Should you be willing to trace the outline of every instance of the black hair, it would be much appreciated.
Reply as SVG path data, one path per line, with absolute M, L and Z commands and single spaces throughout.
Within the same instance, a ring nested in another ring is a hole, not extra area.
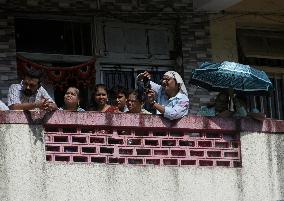
M 128 92 L 128 96 L 132 94 L 136 96 L 136 98 L 141 104 L 144 103 L 145 99 L 144 98 L 143 92 L 142 94 L 139 90 L 131 90 Z
M 24 76 L 27 77 L 38 79 L 40 82 L 42 78 L 42 76 L 43 74 L 41 70 L 36 69 L 32 68 L 29 68 L 31 69 L 27 70 Z
M 120 93 L 125 95 L 126 98 L 128 95 L 128 90 L 122 86 L 121 85 L 117 85 L 119 86 L 116 86 L 110 89 L 109 94 L 110 98 L 115 99 Z
M 108 90 L 105 84 L 96 84 L 92 93 L 90 103 L 91 104 L 89 108 L 91 108 L 95 110 L 99 109 L 98 108 L 98 105 L 94 99 L 94 97 L 96 94 L 99 88 L 101 88 L 105 90 L 108 96 Z

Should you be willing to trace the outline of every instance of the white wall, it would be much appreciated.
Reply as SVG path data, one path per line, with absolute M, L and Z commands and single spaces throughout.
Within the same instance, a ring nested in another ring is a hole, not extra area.
M 169 201 L 173 200 L 214 201 L 275 201 L 284 199 L 284 175 L 283 164 L 284 136 L 279 134 L 241 133 L 242 162 L 243 168 L 197 167 L 168 167 L 120 165 L 72 164 L 58 164 L 46 163 L 42 139 L 42 127 L 23 124 L 0 124 L 0 201 L 20 201 L 24 200 L 35 201 L 72 201 L 109 200 L 113 201 L 124 200 L 164 200 Z

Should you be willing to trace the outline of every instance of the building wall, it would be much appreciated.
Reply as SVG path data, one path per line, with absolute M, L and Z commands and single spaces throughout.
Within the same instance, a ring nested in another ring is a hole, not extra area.
M 1 56 L 0 69 L 2 73 L 0 79 L 1 92 L 0 96 L 6 103 L 7 90 L 10 84 L 16 82 L 15 40 L 15 32 L 13 24 L 14 16 L 29 15 L 33 15 L 72 16 L 99 17 L 114 18 L 126 22 L 132 22 L 144 20 L 146 23 L 154 18 L 156 21 L 164 23 L 175 22 L 179 19 L 179 23 L 175 25 L 181 39 L 178 45 L 182 52 L 179 54 L 183 56 L 183 65 L 175 67 L 177 71 L 184 75 L 185 82 L 189 89 L 189 93 L 193 101 L 191 113 L 195 113 L 199 107 L 199 102 L 201 98 L 206 99 L 206 93 L 195 87 L 189 87 L 188 82 L 191 74 L 191 70 L 203 62 L 211 59 L 211 49 L 209 37 L 209 29 L 208 16 L 205 14 L 193 12 L 193 8 L 192 1 L 188 1 L 178 0 L 179 1 L 158 0 L 149 2 L 147 1 L 132 0 L 124 1 L 115 0 L 109 1 L 105 0 L 97 1 L 62 1 L 54 0 L 50 1 L 40 0 L 33 0 L 21 1 L 10 1 L 0 2 L 6 9 L 2 11 L 1 18 L 1 34 L 5 37 L 1 37 Z
M 211 41 L 212 47 L 212 57 L 213 61 L 218 62 L 226 60 L 231 61 L 238 61 L 238 54 L 236 36 L 236 29 L 239 28 L 246 28 L 246 27 L 258 29 L 284 30 L 284 26 L 283 25 L 284 21 L 283 12 L 280 10 L 284 8 L 284 5 L 282 1 L 272 0 L 271 1 L 267 0 L 262 1 L 252 0 L 243 0 L 242 2 L 226 10 L 227 14 L 223 15 L 212 15 L 210 23 Z
M 242 168 L 214 167 L 178 167 L 125 165 L 89 164 L 80 163 L 74 164 L 46 162 L 43 138 L 43 128 L 40 122 L 44 115 L 37 113 L 11 113 L 1 114 L 0 123 L 0 164 L 0 201 L 43 200 L 41 201 L 84 200 L 172 200 L 253 201 L 257 200 L 272 201 L 284 199 L 284 182 L 283 157 L 284 143 L 283 132 L 283 121 L 276 121 L 266 120 L 262 126 L 259 122 L 244 120 L 231 122 L 231 125 L 226 124 L 226 119 L 214 118 L 208 119 L 204 118 L 200 123 L 198 116 L 187 120 L 197 122 L 190 125 L 189 129 L 196 129 L 202 132 L 202 128 L 208 130 L 214 128 L 221 132 L 224 128 L 224 132 L 233 129 L 246 130 L 241 132 L 241 150 Z M 54 122 L 70 123 L 74 121 L 80 124 L 80 114 L 63 113 L 58 112 L 55 116 L 49 115 L 44 117 L 49 123 Z M 120 125 L 126 125 L 130 122 L 125 122 Z M 154 117 L 157 121 L 160 117 Z M 100 124 L 101 120 L 95 123 Z
M 14 22 L 14 17 L 7 13 L 2 10 L 0 10 L 0 98 L 4 98 L 4 101 L 8 92 L 8 86 L 16 81 L 17 80 L 16 59 L 15 61 L 16 52 L 15 39 Z

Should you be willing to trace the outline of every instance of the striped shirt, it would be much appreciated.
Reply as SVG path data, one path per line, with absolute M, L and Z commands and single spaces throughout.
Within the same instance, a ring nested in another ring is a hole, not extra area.
M 39 101 L 43 99 L 48 99 L 46 100 L 50 101 L 54 102 L 48 93 L 42 86 L 38 89 L 36 93 L 30 96 L 26 96 L 23 92 L 24 88 L 22 82 L 19 84 L 13 84 L 9 87 L 8 98 L 8 106 L 10 106 L 16 104 L 27 103 L 31 103 Z
M 3 103 L 0 99 L 0 111 L 9 110 L 9 108 L 4 104 L 6 103 Z

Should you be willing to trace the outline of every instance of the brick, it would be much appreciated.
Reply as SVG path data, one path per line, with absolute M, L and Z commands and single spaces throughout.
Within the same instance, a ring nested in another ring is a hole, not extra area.
M 109 145 L 118 144 L 124 144 L 124 140 L 121 138 L 109 138 L 108 137 L 107 142 Z
M 233 167 L 242 167 L 241 162 L 239 161 L 233 161 Z
M 198 141 L 198 147 L 212 147 L 212 141 Z
M 130 146 L 137 145 L 135 146 L 140 145 L 141 145 L 142 140 L 140 139 L 130 138 L 132 139 L 127 139 L 127 145 L 132 145 Z
M 95 133 L 98 135 L 113 135 L 113 130 L 111 129 L 99 129 L 98 131 L 97 129 Z
M 90 139 L 90 143 L 99 144 L 105 144 L 105 138 L 103 137 L 95 137 L 91 136 Z
M 89 134 L 93 133 L 94 131 L 94 129 L 92 128 L 81 128 L 80 131 L 80 133 Z
M 222 152 L 220 151 L 207 151 L 207 156 L 211 158 L 220 158 L 222 155 L 221 156 Z
M 60 162 L 58 161 L 63 162 L 70 162 L 70 155 L 55 155 L 54 157 L 54 161 L 57 161 Z
M 149 158 L 147 159 L 146 157 L 146 164 L 149 165 L 160 165 L 161 161 L 160 163 L 160 159 Z
M 53 142 L 56 143 L 69 143 L 69 136 L 65 136 L 67 135 L 63 136 L 65 135 L 60 135 L 56 136 L 53 136 Z
M 184 135 L 183 131 L 171 131 L 170 134 L 171 137 L 177 137 L 175 138 L 179 137 L 183 137 Z
M 54 133 L 58 134 L 59 133 L 59 129 L 56 127 L 51 127 L 53 126 L 49 127 L 46 126 L 44 129 L 46 133 Z
M 233 158 L 237 158 L 239 156 L 238 152 L 224 152 L 224 157 Z
M 227 141 L 237 140 L 238 139 L 238 135 L 234 134 L 223 134 L 223 139 Z
M 85 135 L 83 136 L 72 136 L 72 143 L 75 144 L 83 144 L 88 142 L 87 138 L 89 138 Z
M 85 163 L 89 162 L 88 159 L 88 157 L 86 156 L 73 156 L 73 162 L 80 162 Z
M 91 162 L 94 163 L 106 163 L 106 157 L 91 157 Z
M 141 158 L 128 158 L 128 164 L 141 165 L 143 164 L 143 159 Z
M 134 151 L 133 152 L 133 148 L 119 148 L 119 154 L 124 155 L 133 155 Z
M 73 127 L 68 127 L 66 128 L 62 128 L 62 132 L 65 133 L 71 133 L 69 134 L 74 133 L 78 133 L 78 131 L 76 127 L 75 128 Z
M 222 137 L 220 133 L 206 133 L 205 136 L 206 138 L 211 139 L 220 139 Z
M 229 148 L 229 142 L 215 142 L 215 147 L 218 148 Z
M 222 166 L 229 167 L 230 165 L 230 161 L 216 161 L 216 166 Z
M 147 146 L 156 147 L 160 145 L 158 144 L 160 144 L 158 139 L 144 139 L 144 145 Z
M 196 160 L 181 160 L 181 165 L 196 165 Z
M 114 152 L 114 148 L 110 147 L 100 147 L 100 153 L 103 154 L 113 154 Z
M 179 146 L 183 146 L 194 147 L 195 146 L 195 142 L 193 141 L 183 140 L 179 140 Z
M 231 142 L 231 147 L 234 148 L 240 148 L 240 142 L 238 141 L 233 142 L 235 141 Z
M 176 149 L 177 150 L 171 150 L 171 155 L 177 157 L 187 156 L 186 155 L 186 151 L 185 150 L 181 150 L 180 148 L 180 150 Z
M 159 137 L 160 136 L 168 136 L 168 135 L 167 131 L 155 131 L 157 132 L 153 132 L 153 136 Z
M 151 155 L 151 149 L 136 149 L 136 154 L 140 156 L 141 155 Z
M 213 166 L 214 162 L 211 160 L 199 160 L 199 165 L 202 166 Z
M 167 156 L 169 154 L 169 150 L 167 149 L 154 149 L 153 151 L 153 155 L 156 155 L 154 156 L 158 155 Z
M 48 152 L 61 152 L 61 146 L 59 145 L 49 145 L 51 144 L 45 146 L 45 150 Z
M 120 135 L 132 135 L 132 131 L 130 130 L 117 130 L 117 134 Z
M 191 138 L 201 138 L 202 137 L 202 133 L 196 133 L 188 132 L 183 135 L 185 135 Z
M 166 165 L 178 165 L 178 160 L 176 159 L 163 159 L 163 164 Z
M 176 146 L 176 140 L 162 140 L 162 146 Z
M 45 134 L 44 137 L 44 142 L 47 143 L 53 142 L 53 137 L 54 136 Z
M 145 130 L 135 130 L 135 134 L 133 135 L 138 136 L 149 136 L 149 134 L 150 136 L 149 131 Z
M 79 152 L 78 147 L 79 146 L 64 146 L 63 148 L 63 152 L 65 152 L 65 153 L 67 152 L 70 153 L 68 152 L 73 153 L 78 153 Z
M 109 157 L 108 159 L 108 163 L 113 164 L 124 164 L 125 162 L 125 158 L 117 158 Z
M 52 161 L 52 155 L 46 155 L 46 161 Z
M 194 150 L 190 150 L 190 156 L 203 157 L 204 155 L 204 151 L 200 150 L 195 150 L 197 151 Z
M 92 154 L 96 153 L 96 147 L 88 146 L 82 146 L 81 149 L 81 153 L 84 154 Z

